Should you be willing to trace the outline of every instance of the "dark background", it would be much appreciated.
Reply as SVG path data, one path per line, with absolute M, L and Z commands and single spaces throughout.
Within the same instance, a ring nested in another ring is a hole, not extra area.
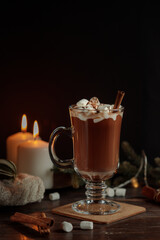
M 27 113 L 28 121 L 28 131 L 32 132 L 34 119 L 38 120 L 41 138 L 48 141 L 50 134 L 55 127 L 62 125 L 70 126 L 68 106 L 83 98 L 90 98 L 96 95 L 103 103 L 114 103 L 118 88 L 126 92 L 123 102 L 125 109 L 123 122 L 121 140 L 128 140 L 138 153 L 144 149 L 152 162 L 154 157 L 160 156 L 160 99 L 159 95 L 160 59 L 160 6 L 147 1 L 143 4 L 138 2 L 122 3 L 122 1 L 113 1 L 105 5 L 99 2 L 86 4 L 81 2 L 59 1 L 36 3 L 5 1 L 0 7 L 0 114 L 0 157 L 6 157 L 6 138 L 13 133 L 20 131 L 21 118 L 23 113 Z M 66 154 L 67 151 L 63 145 L 62 153 Z

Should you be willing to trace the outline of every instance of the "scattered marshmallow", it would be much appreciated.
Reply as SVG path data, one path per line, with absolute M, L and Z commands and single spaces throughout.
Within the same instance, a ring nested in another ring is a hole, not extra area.
M 50 193 L 49 195 L 49 199 L 52 201 L 60 199 L 60 194 L 57 192 L 53 192 L 55 193 Z
M 73 226 L 70 222 L 64 221 L 61 223 L 62 230 L 66 232 L 71 232 L 73 230 Z
M 80 224 L 80 228 L 83 229 L 93 229 L 93 222 L 89 221 L 81 221 Z
M 75 104 L 79 107 L 86 107 L 86 106 L 89 101 L 86 99 L 82 99 Z
M 107 196 L 112 197 L 114 197 L 115 193 L 113 188 L 108 187 L 107 190 Z
M 115 195 L 119 197 L 124 197 L 126 194 L 126 189 L 124 188 L 119 188 L 115 189 Z

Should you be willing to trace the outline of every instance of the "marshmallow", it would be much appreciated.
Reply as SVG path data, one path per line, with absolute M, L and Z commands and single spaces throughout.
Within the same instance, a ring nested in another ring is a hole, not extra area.
M 115 189 L 115 195 L 119 197 L 124 197 L 126 194 L 126 189 L 124 188 L 119 188 Z
M 104 111 L 104 110 L 108 112 L 109 112 L 110 105 L 106 104 L 100 104 L 97 109 L 99 111 Z
M 89 104 L 91 104 L 94 108 L 98 108 L 98 107 L 100 104 L 100 102 L 98 98 L 96 97 L 92 97 L 89 102 Z
M 114 189 L 109 187 L 107 189 L 107 196 L 112 197 L 114 197 L 115 193 L 114 194 Z
M 81 221 L 80 224 L 80 228 L 83 229 L 93 229 L 93 222 L 89 221 Z
M 49 199 L 53 201 L 53 200 L 57 200 L 60 199 L 60 194 L 57 192 L 53 192 L 55 193 L 50 193 L 49 195 Z
M 70 223 L 66 221 L 63 221 L 61 224 L 62 230 L 66 232 L 71 232 L 73 229 L 73 225 Z
M 115 111 L 112 111 L 114 105 L 112 103 L 112 105 L 100 103 L 99 99 L 96 97 L 92 97 L 89 102 L 87 99 L 82 99 L 76 103 L 76 104 L 73 108 L 77 109 L 79 111 L 71 111 L 72 116 L 75 117 L 79 118 L 80 120 L 85 121 L 88 119 L 93 119 L 93 123 L 97 123 L 103 120 L 104 119 L 112 118 L 115 121 L 118 115 L 123 116 L 123 112 L 119 111 L 113 112 Z M 120 109 L 123 107 L 121 106 L 118 108 Z
M 79 107 L 86 107 L 86 106 L 89 101 L 86 99 L 82 99 L 75 104 Z
M 91 104 L 87 104 L 85 108 L 85 109 L 90 110 L 95 110 L 95 109 Z

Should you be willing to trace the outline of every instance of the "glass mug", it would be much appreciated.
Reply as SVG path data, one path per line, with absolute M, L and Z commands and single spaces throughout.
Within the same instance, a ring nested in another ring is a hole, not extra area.
M 57 166 L 61 168 L 72 168 L 85 180 L 86 186 L 86 191 L 85 193 L 87 198 L 74 203 L 72 205 L 73 210 L 79 213 L 88 214 L 94 214 L 99 215 L 112 214 L 116 212 L 120 209 L 120 205 L 112 201 L 106 199 L 106 195 L 107 186 L 105 182 L 115 173 L 118 167 L 119 159 L 119 149 L 121 126 L 124 108 L 121 106 L 117 109 L 101 110 L 99 115 L 93 114 L 93 110 L 75 108 L 75 105 L 70 105 L 69 110 L 71 123 L 71 127 L 68 128 L 64 127 L 57 127 L 52 133 L 49 142 L 49 152 L 52 162 Z M 55 143 L 57 139 L 62 133 L 66 133 L 73 138 L 73 159 L 61 160 L 56 154 L 55 147 Z

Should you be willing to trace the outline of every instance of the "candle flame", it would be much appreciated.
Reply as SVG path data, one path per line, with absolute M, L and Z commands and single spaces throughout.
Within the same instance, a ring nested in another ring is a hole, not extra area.
M 138 188 L 139 186 L 139 184 L 137 178 L 133 177 L 131 181 L 132 185 L 134 188 Z
M 33 129 L 33 137 L 34 139 L 38 138 L 39 134 L 39 130 L 38 123 L 35 119 Z
M 27 118 L 25 114 L 23 114 L 22 119 L 21 126 L 21 130 L 22 132 L 26 132 L 27 130 Z

